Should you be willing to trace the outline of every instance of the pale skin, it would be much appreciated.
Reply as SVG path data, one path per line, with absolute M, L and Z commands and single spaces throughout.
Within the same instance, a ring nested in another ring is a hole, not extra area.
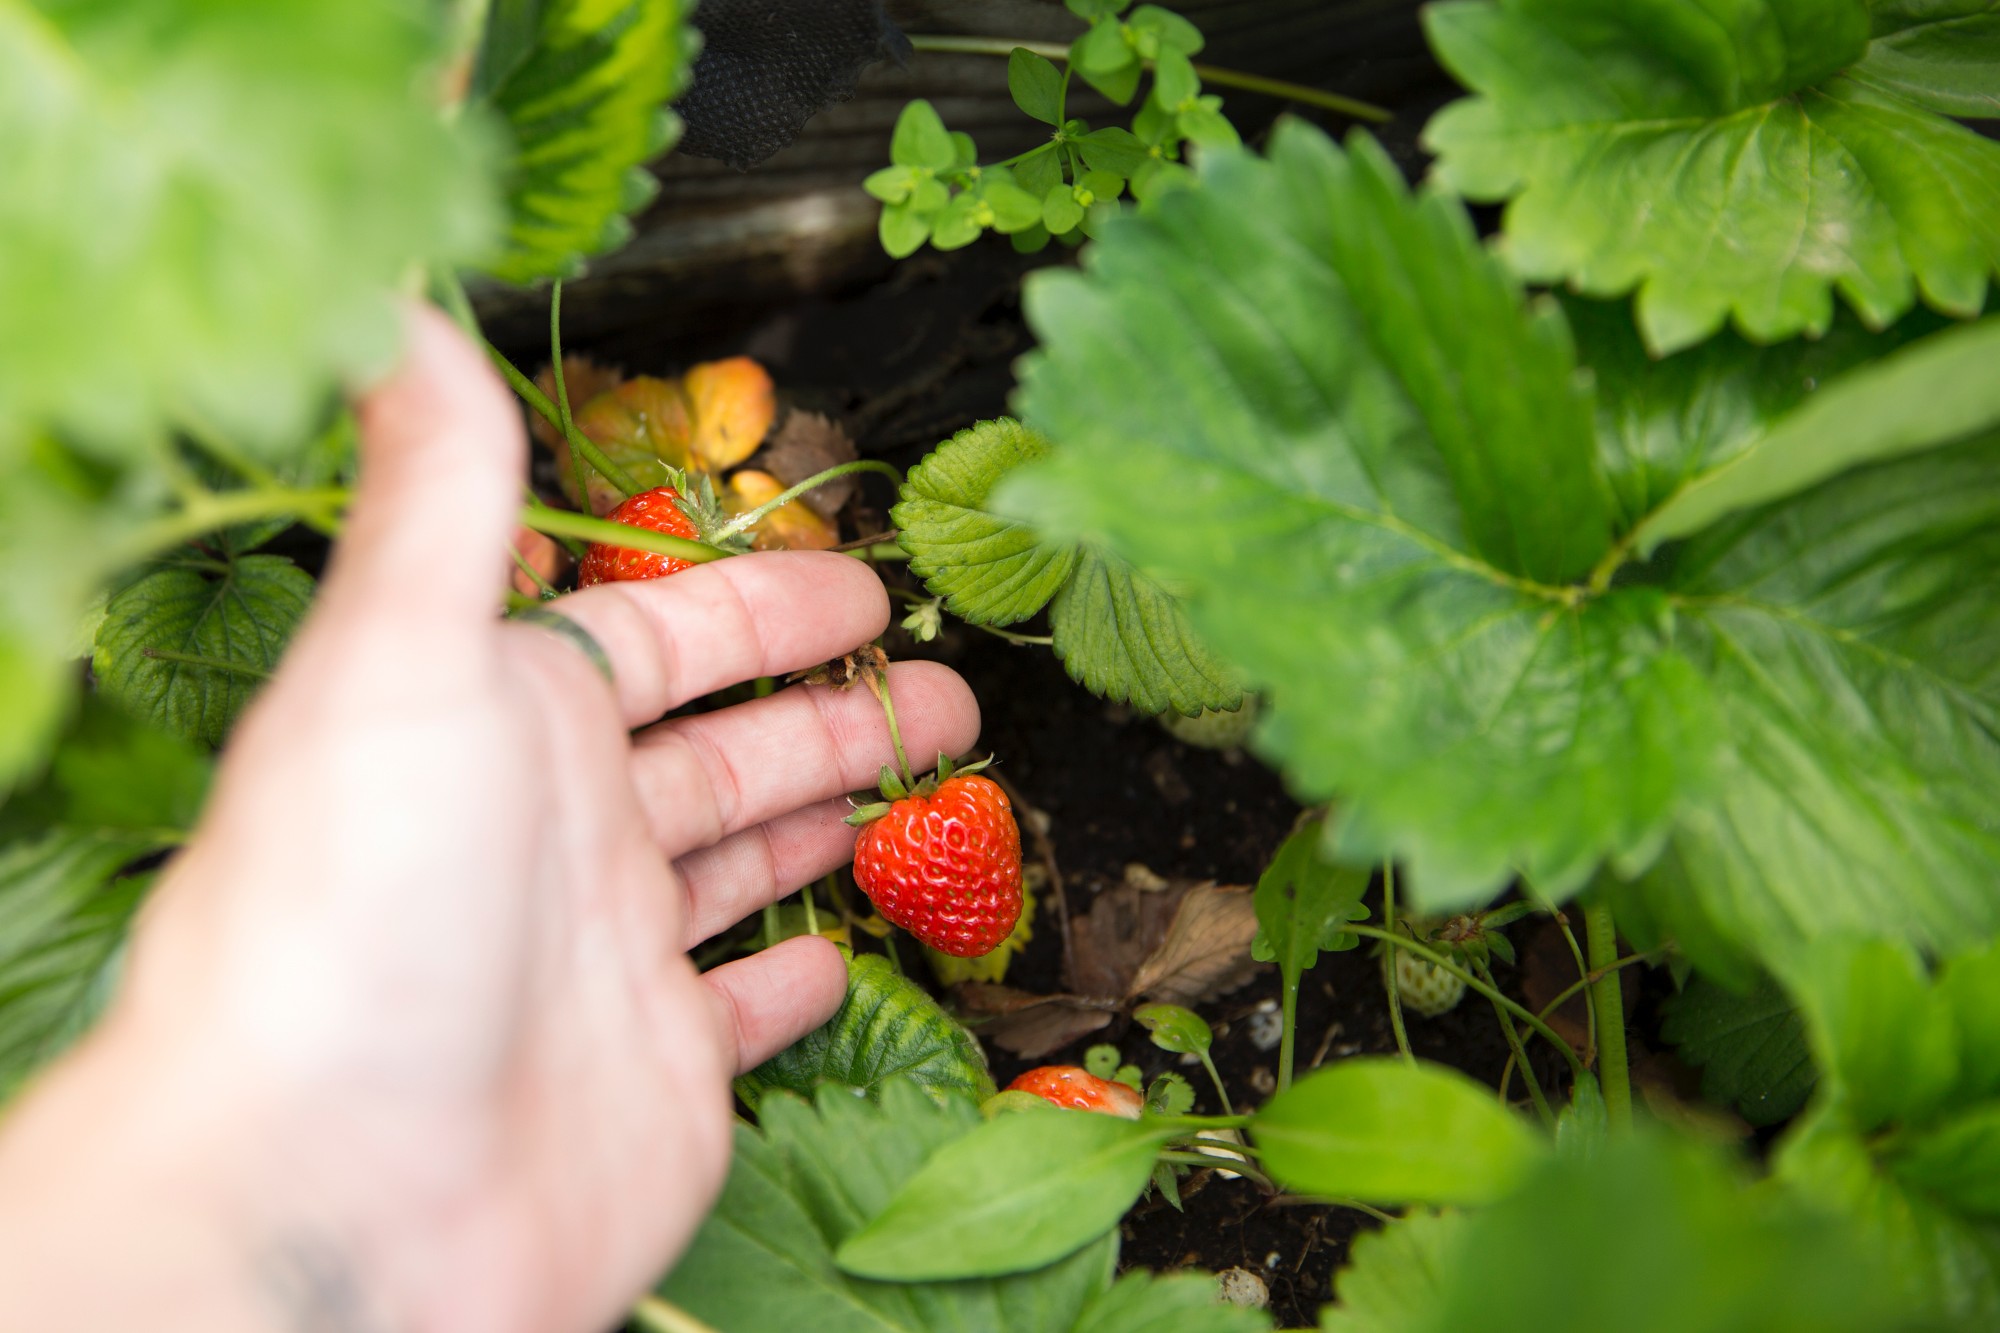
M 615 688 L 558 634 L 496 618 L 527 457 L 518 411 L 476 351 L 435 313 L 413 312 L 404 367 L 362 399 L 362 485 L 317 608 L 230 744 L 204 820 L 141 914 L 120 991 L 103 1023 L 0 1120 L 0 1329 L 325 1333 L 596 1333 L 609 1327 L 691 1238 L 727 1173 L 732 1117 L 728 1080 L 827 1019 L 843 995 L 845 968 L 831 943 L 802 938 L 698 975 L 686 950 L 852 857 L 844 793 L 867 786 L 891 752 L 880 708 L 866 692 L 800 687 L 716 712 L 656 724 L 673 707 L 733 683 L 810 667 L 879 635 L 890 613 L 879 579 L 851 556 L 793 552 L 728 559 L 659 581 L 593 588 L 556 604 L 601 641 L 615 665 Z M 977 738 L 977 705 L 954 673 L 918 662 L 892 671 L 897 714 L 912 755 L 965 752 Z

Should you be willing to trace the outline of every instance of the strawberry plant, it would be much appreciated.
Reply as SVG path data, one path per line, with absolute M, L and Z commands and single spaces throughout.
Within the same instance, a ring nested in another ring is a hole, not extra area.
M 489 347 L 557 466 L 522 509 L 513 610 L 533 616 L 562 584 L 661 578 L 756 547 L 842 547 L 837 506 L 813 508 L 816 488 L 864 470 L 894 476 L 893 532 L 846 543 L 889 565 L 919 643 L 953 616 L 996 652 L 1046 645 L 1077 684 L 1128 711 L 1224 726 L 1309 806 L 1252 888 L 1139 882 L 1103 915 L 1178 895 L 1144 948 L 1081 985 L 1066 891 L 1002 765 L 908 763 L 878 649 L 813 677 L 873 690 L 890 720 L 878 800 L 856 797 L 855 911 L 838 877 L 720 948 L 824 932 L 848 946 L 848 997 L 827 1026 L 737 1080 L 736 1166 L 716 1213 L 632 1318 L 646 1328 L 1228 1332 L 1271 1326 L 1198 1274 L 1118 1273 L 1121 1219 L 1148 1194 L 1177 1209 L 1197 1180 L 1233 1179 L 1264 1208 L 1344 1208 L 1372 1220 L 1324 1298 L 1327 1330 L 1979 1328 L 2000 1324 L 2000 598 L 2000 318 L 1983 318 L 2000 261 L 2000 146 L 1965 124 L 2000 106 L 2000 20 L 1983 0 L 1447 0 L 1424 11 L 1434 53 L 1468 91 L 1424 130 L 1430 174 L 1413 187 L 1376 141 L 1288 122 L 1247 144 L 1209 87 L 1239 87 L 1373 119 L 1351 100 L 1201 64 L 1201 31 L 1161 6 L 1069 0 L 1081 30 L 1067 46 L 916 36 L 914 47 L 1004 56 L 1012 98 L 1048 139 L 995 164 L 922 101 L 904 110 L 869 190 L 891 255 L 1009 234 L 1016 248 L 1084 247 L 1031 277 L 1017 415 L 967 424 L 907 471 L 855 457 L 790 474 L 760 453 L 779 411 L 771 376 L 745 357 L 630 378 L 563 355 L 560 284 L 630 236 L 699 41 L 681 0 L 495 0 L 485 5 L 0 4 L 0 130 L 15 164 L 0 221 L 0 945 L 0 1098 L 85 1032 L 121 976 L 123 935 L 161 862 L 192 835 L 218 748 L 312 604 L 319 539 L 339 535 L 351 489 L 355 426 L 337 391 L 393 357 L 392 296 L 421 289 L 478 332 L 462 278 L 552 283 L 548 372 L 533 378 Z M 985 1044 L 899 964 L 894 927 L 927 946 L 940 977 L 991 990 L 992 1014 L 1082 1012 L 1053 1048 L 1126 1019 L 1187 1070 L 1145 1077 L 1111 1044 L 996 1085 Z M 1657 962 L 1664 1040 L 1705 1073 L 1708 1098 L 1771 1130 L 1763 1162 L 1699 1136 L 1634 1084 L 1624 974 Z M 1337 955 L 1376 969 L 1395 1054 L 1301 1052 L 1300 997 Z M 1276 1074 L 1259 1090 L 1226 1079 L 1204 1000 L 1256 959 L 1276 970 Z M 1491 1020 L 1509 1061 L 1495 1088 L 1413 1054 L 1426 1025 Z M 1027 944 L 1064 950 L 1066 996 L 1009 994 L 1002 973 Z M 1559 941 L 1575 968 L 1548 1002 L 1523 1000 L 1529 930 Z M 1074 116 L 1079 83 L 1134 111 L 1127 129 Z M 1482 237 L 1467 203 L 1504 205 Z

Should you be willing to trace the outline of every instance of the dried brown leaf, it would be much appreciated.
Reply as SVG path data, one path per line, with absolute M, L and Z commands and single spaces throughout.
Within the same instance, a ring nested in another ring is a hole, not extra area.
M 968 983 L 957 988 L 960 1008 L 979 1036 L 1024 1059 L 1041 1058 L 1109 1025 L 1114 1016 L 1113 1006 L 1069 996 L 1042 996 L 1000 985 Z
M 816 413 L 792 410 L 751 463 L 778 478 L 788 488 L 832 467 L 858 459 L 856 445 L 841 426 L 829 418 Z M 836 517 L 854 494 L 859 482 L 847 475 L 815 488 L 804 497 L 805 503 L 829 521 Z
M 1163 939 L 1142 964 L 1128 986 L 1126 998 L 1191 1006 L 1241 986 L 1253 975 L 1256 965 L 1249 950 L 1258 929 L 1250 887 L 1203 885 L 1186 891 Z

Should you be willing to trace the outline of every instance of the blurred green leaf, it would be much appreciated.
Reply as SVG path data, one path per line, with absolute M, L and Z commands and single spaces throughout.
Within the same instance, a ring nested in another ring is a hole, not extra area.
M 1889 1169 L 1902 1181 L 1937 1198 L 1961 1216 L 1989 1224 L 2000 1222 L 2000 1102 L 1990 1102 L 1948 1117 L 1907 1138 L 1888 1154 Z
M 1831 1100 L 1857 1129 L 1866 1133 L 1895 1120 L 1919 1120 L 1941 1106 L 1957 1082 L 1959 1071 L 1957 1033 L 1946 998 L 1932 986 L 1920 962 L 1908 948 L 1889 940 L 1833 939 L 1822 940 L 1795 955 L 1782 969 L 1782 979 L 1799 1003 Z
M 993 489 L 1015 467 L 1047 456 L 1051 447 L 1046 437 L 1006 418 L 979 423 L 952 436 L 909 472 L 898 503 L 890 512 L 913 571 L 957 615 L 974 623 L 1005 625 L 1030 618 L 1052 598 L 1068 578 L 1077 558 L 1073 548 L 1044 545 L 1029 525 L 994 513 L 986 504 Z
M 1077 201 L 1073 186 L 1060 182 L 1048 188 L 1043 205 L 1043 221 L 1048 230 L 1058 235 L 1072 230 L 1082 222 L 1085 208 Z
M 1702 1093 L 1710 1101 L 1737 1109 L 1751 1125 L 1766 1126 L 1788 1119 L 1802 1107 L 1818 1079 L 1799 1014 L 1782 989 L 1769 976 L 1760 976 L 1748 994 L 1741 994 L 1698 974 L 1681 993 L 1666 1001 L 1662 1034 L 1683 1061 L 1703 1070 Z
M 1071 1333 L 1253 1333 L 1271 1328 L 1270 1318 L 1262 1311 L 1219 1304 L 1215 1279 L 1205 1274 L 1185 1273 L 1158 1277 L 1140 1270 L 1125 1273 L 1115 1285 L 1092 1301 Z
M 886 252 L 893 258 L 904 258 L 918 250 L 929 237 L 931 230 L 930 217 L 908 203 L 885 205 L 879 221 L 879 237 Z
M 1153 95 L 1164 109 L 1177 110 L 1191 104 L 1200 91 L 1200 81 L 1186 55 L 1166 50 L 1158 56 L 1154 71 L 1155 79 Z
M 848 991 L 833 1019 L 735 1081 L 737 1093 L 755 1113 L 771 1090 L 782 1089 L 810 1097 L 823 1085 L 858 1090 L 876 1098 L 889 1080 L 907 1080 L 937 1098 L 956 1095 L 976 1103 L 993 1094 L 993 1083 L 979 1044 L 918 985 L 896 972 L 885 957 L 870 954 L 850 957 Z
M 1895 93 L 1914 104 L 1942 114 L 1966 118 L 1992 118 L 2000 114 L 2000 8 L 1990 0 L 1871 0 L 1873 38 L 1862 60 L 1847 69 L 1851 77 Z
M 1365 1232 L 1354 1239 L 1347 1264 L 1335 1275 L 1335 1304 L 1322 1309 L 1320 1320 L 1321 1333 L 1399 1333 L 1428 1327 L 1454 1271 L 1453 1252 L 1469 1222 L 1462 1213 L 1415 1210 L 1377 1230 Z
M 889 1281 L 920 1282 L 1021 1272 L 1055 1262 L 1110 1233 L 1150 1179 L 1156 1154 L 1172 1130 L 1099 1113 L 1055 1110 L 998 1117 L 937 1150 L 870 1222 L 838 1247 L 835 1260 L 844 1272 Z
M 1049 125 L 1058 125 L 1062 122 L 1063 76 L 1054 64 L 1046 58 L 1024 48 L 1016 47 L 1010 54 L 1008 65 L 1008 80 L 1010 92 L 1017 106 L 1028 115 Z
M 1482 1203 L 1504 1196 L 1534 1166 L 1545 1147 L 1526 1123 L 1494 1098 L 1492 1090 L 1451 1069 L 1431 1064 L 1413 1065 L 1392 1057 L 1354 1057 L 1314 1071 L 1268 1102 L 1252 1121 L 1250 1132 L 1271 1177 L 1296 1192 L 1393 1203 Z
M 892 137 L 891 160 L 897 165 L 939 172 L 951 170 L 957 162 L 957 151 L 940 117 L 931 103 L 923 99 L 916 99 L 907 104 L 899 115 Z
M 1196 26 L 1181 15 L 1153 4 L 1141 4 L 1127 16 L 1127 23 L 1139 40 L 1141 53 L 1149 58 L 1170 54 L 1185 58 L 1198 53 L 1204 46 L 1204 38 Z
M 1753 1185 L 1715 1149 L 1646 1133 L 1614 1141 L 1595 1157 L 1552 1156 L 1509 1197 L 1466 1218 L 1442 1259 L 1436 1298 L 1423 1304 L 1420 1318 L 1374 1326 L 1369 1333 L 1423 1329 L 1428 1333 L 1687 1333 L 1874 1333 L 1925 1327 L 1925 1310 L 1912 1307 L 1895 1266 L 1873 1251 L 1865 1232 L 1848 1221 L 1805 1207 L 1785 1191 Z
M 116 877 L 121 869 L 155 846 L 144 837 L 74 828 L 59 828 L 0 844 L 0 1103 L 29 1075 L 79 1037 L 103 1006 L 110 984 L 107 969 L 118 950 L 126 925 L 144 894 L 144 879 Z
M 496 277 L 518 283 L 580 274 L 586 257 L 620 246 L 632 233 L 626 218 L 652 200 L 658 186 L 643 164 L 668 149 L 679 135 L 680 121 L 665 106 L 685 85 L 697 44 L 681 0 L 547 0 L 535 8 L 532 40 L 522 47 L 520 30 L 491 26 L 474 85 L 482 101 L 504 122 L 513 145 L 502 176 L 510 213 L 505 249 L 486 266 Z
M 1087 167 L 1095 171 L 1102 171 L 1128 178 L 1153 158 L 1149 147 L 1128 130 L 1116 126 L 1091 131 L 1077 139 L 1076 146 Z
M 930 1156 L 982 1123 L 977 1109 L 957 1097 L 940 1103 L 902 1080 L 884 1087 L 878 1104 L 828 1086 L 810 1107 L 786 1093 L 764 1099 L 761 1129 L 739 1126 L 733 1163 L 722 1198 L 686 1253 L 658 1286 L 662 1296 L 723 1333 L 754 1333 L 791 1327 L 821 1333 L 1004 1333 L 1072 1329 L 1088 1302 L 1110 1287 L 1118 1241 L 1109 1233 L 1056 1264 L 1005 1278 L 914 1284 L 883 1283 L 849 1277 L 834 1266 L 833 1251 L 883 1210 Z
M 1190 718 L 1206 710 L 1232 710 L 1242 705 L 1243 693 L 1235 672 L 1214 655 L 1190 625 L 1180 601 L 1156 581 L 1094 545 L 1082 546 L 1067 581 L 1055 597 L 1050 621 L 1055 651 L 1072 677 L 1098 695 L 1156 714 L 1172 709 Z
M 188 411 L 264 455 L 295 445 L 339 383 L 379 371 L 393 354 L 399 329 L 391 291 L 412 262 L 470 260 L 487 246 L 495 218 L 476 134 L 446 126 L 435 104 L 442 6 L 311 0 L 269 5 L 153 0 L 141 5 L 0 2 L 0 140 L 9 146 L 0 204 L 0 471 L 15 461 L 26 431 L 48 424 L 104 450 L 138 458 L 169 418 Z
M 106 696 L 128 711 L 187 739 L 218 746 L 279 658 L 312 601 L 314 581 L 286 557 L 250 554 L 223 562 L 220 571 L 168 564 L 143 575 L 112 596 L 96 639 L 91 665 Z M 149 651 L 206 659 L 203 664 L 150 655 Z
M 1701 341 L 1732 319 L 1752 338 L 1768 342 L 1827 329 L 1836 287 L 1870 325 L 1881 327 L 1907 311 L 1918 294 L 1937 309 L 1962 317 L 1979 313 L 1989 273 L 2000 267 L 2000 146 L 1903 98 L 1865 74 L 1871 24 L 1866 0 L 1727 0 L 1719 14 L 1693 3 L 1634 5 L 1624 0 L 1459 0 L 1426 10 L 1426 32 L 1443 63 L 1477 95 L 1445 108 L 1424 131 L 1443 185 L 1478 201 L 1511 200 L 1504 222 L 1506 255 L 1523 277 L 1604 297 L 1637 290 L 1637 315 L 1652 349 L 1664 353 Z

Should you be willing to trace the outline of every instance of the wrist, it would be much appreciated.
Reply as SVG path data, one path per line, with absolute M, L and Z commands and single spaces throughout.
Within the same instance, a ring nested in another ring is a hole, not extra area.
M 392 1316 L 362 1257 L 370 1248 L 350 1218 L 291 1171 L 299 1156 L 280 1110 L 225 1069 L 109 1024 L 0 1115 L 0 1328 L 33 1328 L 42 1333 L 138 1326 L 161 1333 L 183 1328 L 211 1333 L 399 1333 L 410 1325 Z

